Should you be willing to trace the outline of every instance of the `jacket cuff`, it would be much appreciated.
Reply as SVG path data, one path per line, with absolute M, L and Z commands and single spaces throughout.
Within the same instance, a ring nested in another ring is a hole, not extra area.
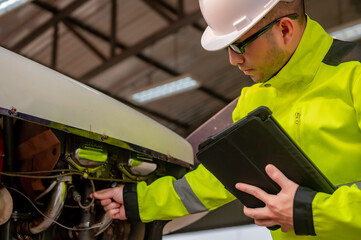
M 317 192 L 314 191 L 308 188 L 302 187 L 298 187 L 298 188 L 295 195 L 294 201 L 293 216 L 294 230 L 297 236 L 298 235 L 311 235 L 315 236 L 316 235 L 314 227 L 312 209 L 312 202 Z
M 139 214 L 138 200 L 137 193 L 137 184 L 125 184 L 125 185 L 123 189 L 123 201 L 125 209 L 125 213 L 128 220 L 131 221 L 135 221 L 140 222 L 141 220 Z

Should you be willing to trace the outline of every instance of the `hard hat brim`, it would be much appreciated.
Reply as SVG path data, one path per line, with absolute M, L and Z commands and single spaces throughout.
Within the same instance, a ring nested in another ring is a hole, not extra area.
M 248 27 L 250 28 L 245 28 L 241 31 L 233 32 L 229 34 L 220 36 L 215 34 L 214 34 L 213 30 L 209 27 L 207 27 L 202 36 L 201 40 L 201 44 L 204 49 L 210 51 L 215 51 L 223 49 L 227 47 L 247 32 L 252 26 Z
M 215 51 L 223 49 L 227 47 L 238 39 L 251 29 L 254 26 L 273 8 L 279 1 L 274 1 L 272 4 L 268 5 L 268 7 L 248 24 L 244 27 L 238 31 L 236 30 L 228 34 L 222 35 L 218 35 L 208 26 L 205 30 L 202 36 L 201 40 L 201 44 L 204 49 L 210 51 Z M 292 0 L 279 0 L 282 1 L 294 1 Z

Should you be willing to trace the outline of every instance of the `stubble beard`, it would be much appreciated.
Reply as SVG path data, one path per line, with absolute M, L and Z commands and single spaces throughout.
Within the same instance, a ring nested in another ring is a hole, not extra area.
M 286 50 L 280 48 L 276 43 L 274 39 L 273 34 L 270 34 L 267 38 L 269 42 L 269 46 L 271 46 L 268 50 L 265 56 L 266 59 L 270 59 L 270 60 L 269 64 L 267 64 L 260 70 L 260 74 L 257 80 L 256 76 L 251 76 L 252 80 L 259 83 L 263 83 L 268 81 L 273 77 L 278 74 L 278 73 L 283 67 L 286 63 L 289 57 L 289 55 Z

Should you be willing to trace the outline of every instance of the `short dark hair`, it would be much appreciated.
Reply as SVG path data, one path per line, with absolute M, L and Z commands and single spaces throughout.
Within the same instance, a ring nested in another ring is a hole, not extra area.
M 304 0 L 295 0 L 291 2 L 286 2 L 282 1 L 277 4 L 268 14 L 264 17 L 265 21 L 273 20 L 278 18 L 289 14 L 296 13 L 299 15 L 298 19 L 297 19 L 300 24 L 304 23 L 306 19 L 305 14 L 305 7 Z

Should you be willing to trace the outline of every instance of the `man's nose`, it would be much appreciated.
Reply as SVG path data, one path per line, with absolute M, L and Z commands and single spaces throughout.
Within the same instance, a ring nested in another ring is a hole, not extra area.
M 234 52 L 229 48 L 228 47 L 229 60 L 231 64 L 235 66 L 239 64 L 243 64 L 245 60 L 243 55 L 239 54 L 238 54 Z

